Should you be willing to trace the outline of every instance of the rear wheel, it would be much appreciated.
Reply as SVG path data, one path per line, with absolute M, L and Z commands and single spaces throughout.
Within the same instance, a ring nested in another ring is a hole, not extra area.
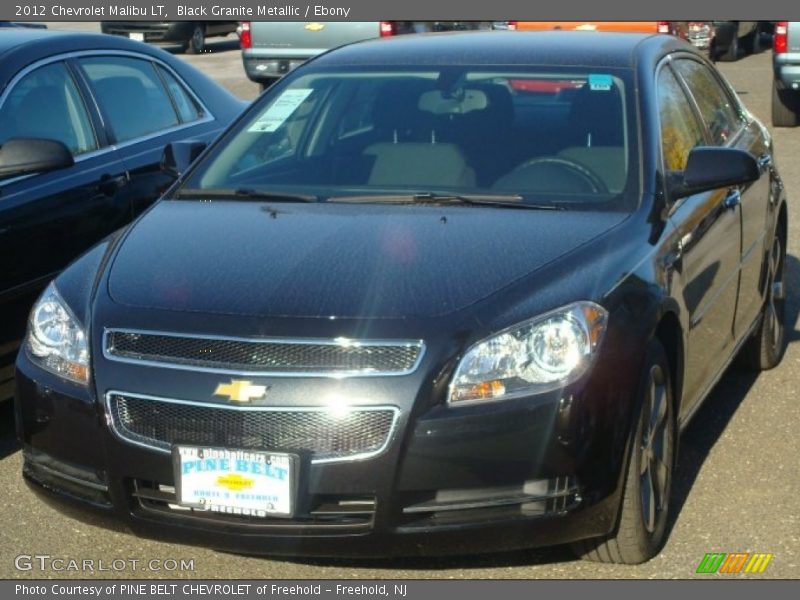
M 198 23 L 194 25 L 192 35 L 188 43 L 187 52 L 194 54 L 201 54 L 205 49 L 205 29 L 203 25 Z
M 616 531 L 611 535 L 573 543 L 573 549 L 580 557 L 599 562 L 637 564 L 647 561 L 658 553 L 665 541 L 671 484 L 676 456 L 676 424 L 669 366 L 664 348 L 656 339 L 649 344 L 640 385 L 641 409 L 635 426 L 619 521 Z
M 755 54 L 759 53 L 762 49 L 761 38 L 761 32 L 759 27 L 757 26 L 755 30 L 749 34 L 745 39 L 745 48 L 748 54 Z
M 785 350 L 785 299 L 786 295 L 785 284 L 785 265 L 786 251 L 784 241 L 780 234 L 775 234 L 768 260 L 767 298 L 760 319 L 760 323 L 750 339 L 744 345 L 739 356 L 739 364 L 746 368 L 754 370 L 767 370 L 773 368 L 779 364 Z
M 786 89 L 779 89 L 777 80 L 773 80 L 772 107 L 772 122 L 774 127 L 794 127 L 800 124 L 800 103 L 797 96 L 800 92 Z
M 719 56 L 719 60 L 725 62 L 732 62 L 738 60 L 739 50 L 739 39 L 735 31 L 730 42 L 724 53 Z

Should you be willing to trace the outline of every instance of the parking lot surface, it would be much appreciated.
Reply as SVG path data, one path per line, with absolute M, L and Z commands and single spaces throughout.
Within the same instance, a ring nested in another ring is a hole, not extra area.
M 602 565 L 575 560 L 566 547 L 477 556 L 369 561 L 278 559 L 238 556 L 204 548 L 151 541 L 69 519 L 37 499 L 26 487 L 20 475 L 22 460 L 13 432 L 13 413 L 10 403 L 0 406 L 0 549 L 0 578 L 38 577 L 302 578 L 532 578 L 720 578 L 716 575 L 695 576 L 695 570 L 706 552 L 762 552 L 774 555 L 762 577 L 795 578 L 800 572 L 800 441 L 797 430 L 800 419 L 800 332 L 797 325 L 800 308 L 800 210 L 796 210 L 800 191 L 800 129 L 775 129 L 776 160 L 788 190 L 790 217 L 787 269 L 788 297 L 788 349 L 782 364 L 775 370 L 758 375 L 730 369 L 683 435 L 672 500 L 671 534 L 661 555 L 641 566 Z M 766 123 L 770 122 L 771 62 L 769 51 L 720 66 L 748 107 Z M 207 54 L 184 57 L 242 98 L 253 99 L 259 88 L 245 77 L 235 36 L 209 41 Z M 94 571 L 38 569 L 39 561 L 16 560 L 19 555 L 93 561 Z M 50 24 L 51 28 L 100 30 L 98 23 L 86 24 Z M 172 570 L 172 559 L 193 561 L 192 569 Z M 125 568 L 99 571 L 101 564 L 108 569 L 114 560 Z

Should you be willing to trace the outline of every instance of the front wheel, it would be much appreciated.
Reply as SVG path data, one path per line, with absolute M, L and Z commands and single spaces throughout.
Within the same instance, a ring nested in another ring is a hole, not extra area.
M 676 424 L 669 366 L 664 348 L 658 340 L 652 340 L 648 346 L 644 368 L 641 378 L 639 397 L 640 412 L 634 426 L 620 517 L 616 531 L 610 535 L 573 543 L 573 550 L 582 558 L 608 563 L 638 564 L 649 560 L 659 552 L 665 541 L 670 494 L 676 455 Z
M 188 43 L 187 52 L 193 54 L 201 54 L 205 49 L 205 30 L 203 24 L 195 24 L 193 30 L 192 35 Z
M 733 62 L 738 59 L 739 51 L 739 40 L 738 36 L 735 31 L 729 45 L 726 49 L 724 53 L 719 56 L 719 60 L 723 62 Z
M 762 51 L 761 36 L 761 32 L 760 27 L 755 27 L 757 28 L 746 37 L 746 50 L 748 54 L 757 54 Z

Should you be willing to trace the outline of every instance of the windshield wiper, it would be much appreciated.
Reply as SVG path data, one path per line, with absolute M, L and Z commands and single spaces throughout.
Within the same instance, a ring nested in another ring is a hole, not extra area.
M 526 202 L 522 196 L 510 194 L 470 194 L 425 192 L 425 193 L 375 195 L 361 195 L 334 197 L 328 198 L 327 202 L 356 203 L 382 203 L 380 202 L 403 204 L 432 204 L 436 205 L 459 204 L 511 208 L 545 210 L 563 210 L 563 206 L 552 204 L 539 204 Z
M 202 200 L 212 199 L 265 200 L 285 202 L 317 202 L 321 199 L 316 195 L 299 194 L 286 192 L 268 191 L 264 191 L 246 188 L 199 188 L 195 189 L 189 188 L 183 188 L 178 190 L 174 197 L 179 198 L 190 198 Z

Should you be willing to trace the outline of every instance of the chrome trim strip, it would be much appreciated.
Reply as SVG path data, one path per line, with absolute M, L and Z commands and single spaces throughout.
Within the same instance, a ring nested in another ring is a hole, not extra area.
M 105 359 L 112 361 L 151 367 L 242 376 L 294 378 L 307 377 L 324 377 L 338 379 L 357 377 L 385 377 L 409 375 L 416 371 L 421 363 L 425 354 L 426 346 L 423 340 L 383 340 L 379 339 L 355 340 L 348 338 L 335 339 L 327 338 L 248 338 L 218 335 L 184 334 L 146 330 L 136 330 L 121 328 L 104 328 L 102 350 Z M 168 337 L 270 344 L 352 346 L 375 346 L 416 347 L 419 351 L 413 366 L 401 371 L 353 370 L 299 371 L 246 370 L 199 366 L 122 357 L 114 354 L 109 346 L 109 337 L 110 333 L 120 333 L 163 336 Z
M 327 412 L 329 408 L 322 406 L 300 407 L 246 406 L 234 406 L 208 402 L 202 402 L 174 399 L 134 393 L 130 393 L 117 390 L 108 390 L 104 396 L 105 400 L 106 422 L 114 434 L 122 440 L 128 443 L 170 455 L 172 450 L 163 448 L 128 438 L 117 428 L 113 415 L 111 404 L 112 396 L 120 396 L 190 406 L 247 412 Z M 397 406 L 382 405 L 378 406 L 366 405 L 355 405 L 348 407 L 355 411 L 373 412 L 380 411 L 389 411 L 393 413 L 391 426 L 381 447 L 374 451 L 343 457 L 311 459 L 311 464 L 320 464 L 340 462 L 352 462 L 372 458 L 379 455 L 385 451 L 395 435 L 400 410 Z
M 509 496 L 459 502 L 439 503 L 433 501 L 404 507 L 402 513 L 407 514 L 414 514 L 453 511 L 470 510 L 478 508 L 487 508 L 517 505 L 566 498 L 576 494 L 580 491 L 578 487 L 572 487 L 567 489 L 545 494 L 522 494 L 515 496 Z

